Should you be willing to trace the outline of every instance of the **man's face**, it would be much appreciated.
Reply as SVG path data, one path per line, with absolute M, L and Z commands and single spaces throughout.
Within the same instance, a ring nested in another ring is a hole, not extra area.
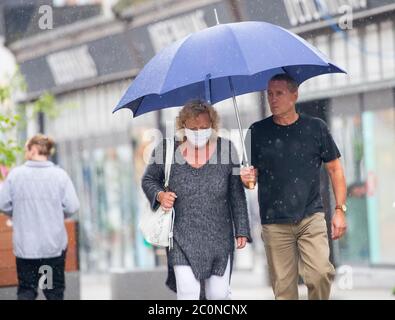
M 292 92 L 289 90 L 288 85 L 286 81 L 280 81 L 274 80 L 276 81 L 269 81 L 267 92 L 268 94 L 268 100 L 272 114 L 275 116 L 280 116 L 285 114 L 293 110 L 298 97 L 298 91 Z

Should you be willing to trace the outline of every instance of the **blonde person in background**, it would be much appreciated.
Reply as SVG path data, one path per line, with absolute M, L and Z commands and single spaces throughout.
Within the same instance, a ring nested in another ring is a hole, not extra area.
M 36 300 L 41 268 L 43 265 L 52 269 L 52 281 L 47 281 L 48 287 L 43 289 L 43 293 L 48 300 L 60 300 L 64 299 L 65 281 L 64 271 L 65 267 L 65 257 L 67 245 L 67 235 L 63 219 L 69 217 L 79 209 L 79 202 L 73 184 L 68 175 L 64 170 L 54 165 L 48 158 L 54 150 L 54 140 L 39 133 L 27 141 L 25 148 L 25 157 L 27 161 L 22 165 L 11 170 L 0 190 L 0 211 L 12 217 L 13 229 L 13 248 L 16 259 L 18 282 L 17 296 L 19 300 Z

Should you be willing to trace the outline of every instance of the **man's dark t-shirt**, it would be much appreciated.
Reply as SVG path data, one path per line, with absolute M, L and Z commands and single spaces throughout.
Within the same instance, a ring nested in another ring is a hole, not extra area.
M 340 153 L 324 121 L 320 119 L 301 114 L 296 122 L 286 126 L 275 124 L 272 116 L 252 124 L 250 128 L 251 148 L 251 165 L 258 169 L 258 198 L 260 209 L 261 224 L 282 223 L 297 223 L 305 217 L 314 213 L 324 211 L 320 191 L 320 170 L 322 162 L 327 162 L 340 158 Z

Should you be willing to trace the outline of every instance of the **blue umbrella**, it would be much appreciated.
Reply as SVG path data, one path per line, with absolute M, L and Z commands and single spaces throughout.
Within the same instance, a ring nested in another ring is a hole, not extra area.
M 148 112 L 165 108 L 184 105 L 189 99 L 204 99 L 212 104 L 233 97 L 234 105 L 242 142 L 243 138 L 236 96 L 266 89 L 268 81 L 275 74 L 286 73 L 295 79 L 299 84 L 310 78 L 323 74 L 334 73 L 345 73 L 345 71 L 333 64 L 318 50 L 302 38 L 281 27 L 263 22 L 243 22 L 217 25 L 192 34 L 180 40 L 165 48 L 149 61 L 130 85 L 113 112 L 123 108 L 131 108 L 134 118 Z M 245 147 L 243 143 L 244 158 L 247 159 Z

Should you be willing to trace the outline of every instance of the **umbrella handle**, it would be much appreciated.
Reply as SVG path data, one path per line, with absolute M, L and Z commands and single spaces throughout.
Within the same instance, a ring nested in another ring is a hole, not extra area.
M 249 167 L 249 164 L 246 150 L 243 137 L 242 128 L 238 107 L 233 84 L 231 77 L 228 77 L 230 88 L 232 92 L 233 103 L 237 120 L 238 124 L 240 137 L 242 146 L 243 148 L 243 152 L 244 158 L 246 162 L 246 166 Z M 253 182 L 249 182 L 248 185 L 248 189 L 254 189 L 255 185 L 255 183 Z

